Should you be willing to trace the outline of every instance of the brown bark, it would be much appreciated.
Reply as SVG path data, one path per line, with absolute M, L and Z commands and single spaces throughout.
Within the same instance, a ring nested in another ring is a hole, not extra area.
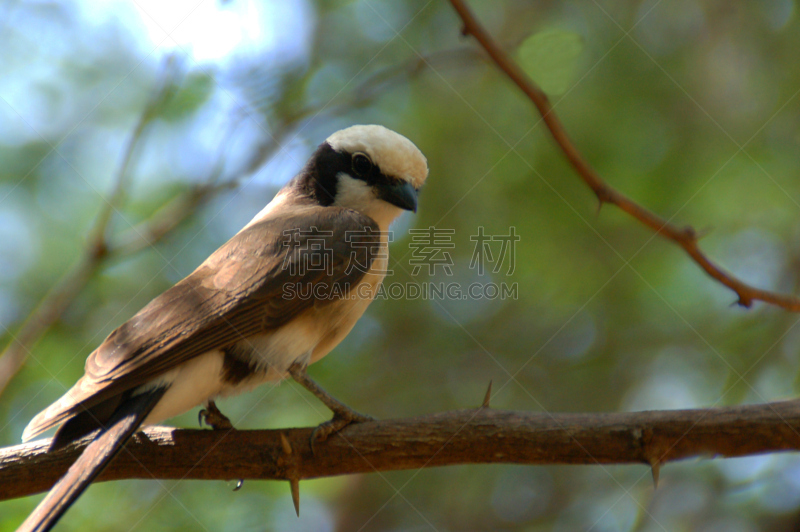
M 286 480 L 462 464 L 493 463 L 545 464 L 607 464 L 640 463 L 653 466 L 655 474 L 663 462 L 695 456 L 739 456 L 800 449 L 800 400 L 767 404 L 707 409 L 599 414 L 558 414 L 517 412 L 487 409 L 461 410 L 412 418 L 369 422 L 353 425 L 317 444 L 312 455 L 309 443 L 312 428 L 277 430 L 237 431 L 186 430 L 155 427 L 137 435 L 101 475 L 100 481 L 132 478 L 185 479 L 241 479 Z M 19 497 L 47 490 L 66 470 L 88 443 L 84 441 L 54 453 L 47 453 L 48 440 L 0 450 L 0 500 Z

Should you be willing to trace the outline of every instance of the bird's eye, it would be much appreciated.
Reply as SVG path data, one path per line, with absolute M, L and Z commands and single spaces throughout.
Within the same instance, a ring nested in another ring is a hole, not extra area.
M 372 168 L 372 163 L 368 156 L 362 153 L 357 153 L 353 155 L 352 162 L 352 166 L 355 173 L 359 176 L 365 176 L 371 172 Z

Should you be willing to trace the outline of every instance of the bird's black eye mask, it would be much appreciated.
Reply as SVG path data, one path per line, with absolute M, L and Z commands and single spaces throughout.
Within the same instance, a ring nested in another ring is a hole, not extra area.
M 337 175 L 343 172 L 372 186 L 383 187 L 404 184 L 403 180 L 385 175 L 366 153 L 361 152 L 349 153 L 342 151 L 336 151 L 328 142 L 321 144 L 317 151 L 311 159 L 309 170 L 315 178 L 314 194 L 322 206 L 330 206 L 336 198 L 338 180 Z
M 377 197 L 391 204 L 406 210 L 416 212 L 418 201 L 418 192 L 409 181 L 390 177 L 383 174 L 366 153 L 356 152 L 351 155 L 352 172 L 350 175 L 367 183 L 376 191 Z
M 397 185 L 405 183 L 402 179 L 391 177 L 382 173 L 378 165 L 374 163 L 370 157 L 365 153 L 361 152 L 355 152 L 351 154 L 342 151 L 343 156 L 349 158 L 349 168 L 343 170 L 352 177 L 366 182 L 368 185 L 380 187 Z

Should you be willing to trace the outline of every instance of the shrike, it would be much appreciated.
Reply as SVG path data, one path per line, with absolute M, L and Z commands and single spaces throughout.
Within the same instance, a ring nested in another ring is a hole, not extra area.
M 231 427 L 229 422 L 216 408 L 212 400 L 250 390 L 260 384 L 292 376 L 334 410 L 334 419 L 322 429 L 322 436 L 363 418 L 328 395 L 305 375 L 305 367 L 329 353 L 349 332 L 370 303 L 384 277 L 388 259 L 388 226 L 404 210 L 417 211 L 417 194 L 428 175 L 427 160 L 410 140 L 379 125 L 358 125 L 336 132 L 320 145 L 303 168 L 252 221 L 202 263 L 194 272 L 152 301 L 128 321 L 111 333 L 86 361 L 84 375 L 66 394 L 30 421 L 22 436 L 25 442 L 58 425 L 52 445 L 53 450 L 96 431 L 92 443 L 18 530 L 49 530 L 140 426 L 157 423 L 200 405 L 207 405 L 201 414 L 214 427 Z

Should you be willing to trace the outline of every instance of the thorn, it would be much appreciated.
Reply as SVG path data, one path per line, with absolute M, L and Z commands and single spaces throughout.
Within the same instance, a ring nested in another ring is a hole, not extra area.
M 295 478 L 289 480 L 292 498 L 297 517 L 299 517 L 300 513 L 300 500 L 299 483 L 299 479 Z
M 234 487 L 233 492 L 235 492 L 239 491 L 242 487 L 244 482 L 243 479 L 238 479 L 237 482 L 236 486 Z
M 601 185 L 592 186 L 592 190 L 594 193 L 598 201 L 598 215 L 601 208 L 605 203 L 613 203 L 612 198 L 613 200 L 612 194 L 609 189 L 605 186 Z
M 703 228 L 695 232 L 695 238 L 696 240 L 700 240 L 704 238 L 710 234 L 714 229 L 713 225 L 707 227 Z
M 493 382 L 490 378 L 490 381 L 483 400 L 482 407 L 483 408 L 490 408 L 490 403 L 492 388 L 492 384 Z
M 293 450 L 290 444 L 290 443 L 286 437 L 283 432 L 280 433 L 281 443 L 282 449 L 284 453 L 288 455 L 292 454 Z
M 465 24 L 462 28 L 460 34 L 461 32 L 462 37 L 466 37 L 469 36 L 469 30 Z
M 601 210 L 605 203 L 605 200 L 598 197 L 598 202 L 596 211 L 595 216 L 598 217 L 600 216 Z
M 656 460 L 651 460 L 650 464 L 651 466 L 651 471 L 654 485 L 654 489 L 657 489 L 659 480 L 661 464 Z

